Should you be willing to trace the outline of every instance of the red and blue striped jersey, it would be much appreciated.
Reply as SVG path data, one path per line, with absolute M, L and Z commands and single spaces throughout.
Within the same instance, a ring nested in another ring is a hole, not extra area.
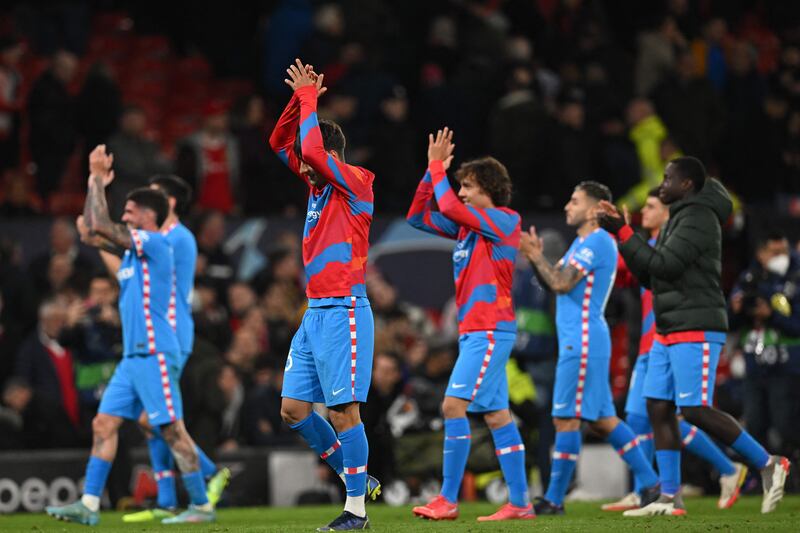
M 306 292 L 310 306 L 333 305 L 350 305 L 351 297 L 366 297 L 365 274 L 367 260 L 369 231 L 373 216 L 373 174 L 365 169 L 342 162 L 325 151 L 317 117 L 317 91 L 314 86 L 297 89 L 278 121 L 270 139 L 270 145 L 282 161 L 309 186 L 308 208 L 304 227 L 302 252 L 307 281 Z M 293 149 L 299 126 L 302 160 L 326 181 L 323 185 L 314 187 L 300 171 L 300 161 Z
M 418 187 L 407 217 L 408 222 L 415 228 L 457 241 L 453 256 L 456 297 L 460 333 L 475 331 L 499 331 L 516 332 L 516 323 L 511 294 L 513 274 L 517 250 L 519 246 L 521 219 L 518 213 L 505 207 L 481 209 L 463 204 L 452 189 L 441 161 L 433 161 Z

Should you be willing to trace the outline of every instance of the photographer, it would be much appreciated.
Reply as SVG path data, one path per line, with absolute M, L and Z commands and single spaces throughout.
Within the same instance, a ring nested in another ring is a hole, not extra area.
M 739 343 L 744 355 L 746 366 L 745 389 L 745 419 L 748 430 L 761 442 L 769 442 L 768 436 L 772 428 L 779 438 L 775 451 L 792 457 L 800 445 L 800 427 L 796 424 L 800 417 L 800 290 L 800 258 L 791 254 L 788 239 L 779 232 L 771 232 L 758 241 L 754 262 L 740 277 L 730 296 L 730 329 L 739 333 Z

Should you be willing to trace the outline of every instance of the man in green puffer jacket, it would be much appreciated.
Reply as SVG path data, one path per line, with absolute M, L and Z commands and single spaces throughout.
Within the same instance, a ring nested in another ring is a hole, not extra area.
M 716 369 L 728 326 L 725 300 L 721 288 L 721 227 L 731 213 L 732 203 L 727 191 L 717 180 L 707 177 L 703 164 L 694 157 L 679 157 L 667 165 L 659 192 L 660 200 L 670 208 L 670 219 L 661 232 L 654 248 L 635 232 L 611 203 L 602 203 L 601 227 L 619 236 L 619 249 L 629 269 L 644 287 L 652 289 L 657 333 L 652 347 L 644 388 L 649 416 L 654 430 L 657 461 L 660 475 L 662 496 L 655 502 L 642 508 L 624 512 L 626 516 L 681 515 L 686 512 L 679 494 L 681 438 L 676 415 L 676 405 L 687 420 L 734 449 L 761 472 L 764 491 L 762 513 L 772 512 L 782 497 L 790 462 L 784 457 L 772 456 L 728 414 L 712 407 Z

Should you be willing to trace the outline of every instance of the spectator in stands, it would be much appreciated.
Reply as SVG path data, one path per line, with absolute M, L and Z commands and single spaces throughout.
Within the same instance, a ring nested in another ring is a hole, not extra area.
M 63 50 L 55 53 L 50 67 L 34 84 L 29 95 L 27 108 L 30 124 L 29 144 L 32 158 L 36 166 L 37 190 L 44 203 L 59 188 L 66 169 L 67 162 L 73 151 L 77 140 L 75 109 L 75 101 L 69 91 L 69 87 L 77 71 L 79 59 L 73 54 Z
M 394 440 L 389 419 L 389 411 L 402 392 L 403 384 L 403 367 L 400 357 L 392 352 L 378 352 L 374 359 L 372 381 L 369 394 L 369 402 L 361 405 L 361 415 L 370 444 L 371 442 L 369 462 L 371 472 L 385 483 L 395 478 L 395 465 Z
M 28 382 L 32 386 L 34 397 L 42 405 L 41 414 L 47 427 L 49 438 L 41 444 L 45 447 L 67 447 L 80 445 L 83 437 L 78 432 L 80 425 L 80 410 L 78 394 L 75 381 L 73 354 L 60 344 L 58 339 L 66 324 L 66 307 L 63 302 L 56 300 L 45 300 L 39 308 L 39 326 L 23 344 L 17 354 L 15 374 Z
M 92 278 L 86 300 L 76 299 L 68 305 L 66 325 L 59 337 L 59 343 L 71 351 L 74 357 L 81 409 L 85 420 L 90 420 L 96 412 L 103 391 L 122 355 L 122 333 L 117 301 L 119 291 L 116 281 L 105 275 L 99 275 Z
M 197 336 L 205 339 L 221 352 L 226 349 L 231 337 L 227 311 L 220 301 L 219 294 L 215 286 L 207 280 L 201 278 L 196 280 L 193 295 L 193 318 Z
M 226 235 L 225 217 L 218 211 L 210 211 L 201 215 L 197 222 L 195 234 L 198 246 L 198 255 L 196 269 L 196 277 L 206 279 L 217 291 L 220 302 L 225 300 L 228 285 L 233 281 L 234 271 L 230 257 L 225 251 L 223 246 Z
M 643 32 L 639 38 L 635 72 L 635 91 L 638 96 L 646 97 L 663 80 L 673 71 L 677 51 L 686 48 L 687 44 L 685 39 L 673 18 L 665 15 L 660 21 L 659 25 L 654 30 Z
M 255 308 L 257 301 L 257 295 L 250 285 L 244 282 L 233 282 L 228 288 L 227 293 L 227 301 L 230 314 L 229 322 L 231 331 L 235 333 L 239 328 L 244 318 L 251 309 Z
M 741 274 L 730 296 L 730 329 L 739 333 L 739 344 L 743 352 L 746 365 L 744 415 L 747 428 L 760 442 L 771 443 L 773 451 L 796 457 L 800 454 L 800 384 L 800 295 L 797 288 L 800 283 L 800 258 L 791 252 L 788 240 L 781 232 L 771 232 L 758 241 L 755 258 L 750 267 Z M 778 438 L 776 442 L 770 442 L 773 435 Z
M 96 62 L 90 68 L 77 99 L 77 110 L 78 130 L 83 139 L 84 151 L 82 161 L 88 161 L 89 152 L 97 145 L 109 143 L 110 138 L 120 126 L 120 119 L 122 112 L 122 95 L 109 66 L 103 62 Z M 119 157 L 115 154 L 115 164 L 116 178 L 119 179 L 120 161 Z M 126 129 L 123 123 L 122 130 Z
M 390 342 L 393 349 L 403 352 L 419 339 L 429 337 L 434 333 L 432 324 L 429 318 L 422 309 L 407 302 L 399 300 L 396 288 L 392 285 L 378 271 L 370 271 L 367 276 L 366 281 L 368 293 L 373 310 L 376 329 L 380 329 L 391 336 Z
M 5 382 L 2 393 L 2 403 L 0 403 L 0 450 L 23 450 L 41 447 L 42 429 L 39 419 L 36 415 L 36 406 L 33 396 L 33 391 L 27 382 L 21 378 L 12 378 Z
M 108 150 L 114 157 L 114 166 L 115 178 L 109 187 L 107 193 L 109 200 L 112 217 L 121 216 L 126 196 L 132 189 L 149 185 L 149 180 L 153 175 L 170 172 L 171 165 L 161 154 L 159 145 L 147 138 L 147 117 L 143 109 L 136 105 L 128 105 L 122 112 L 119 122 L 119 130 L 108 139 Z
M 7 169 L 3 174 L 3 182 L 2 202 L 0 205 L 0 217 L 30 217 L 40 214 L 39 204 L 35 200 L 31 184 L 27 176 L 19 169 Z M 4 157 L 0 153 L 0 158 Z
M 233 212 L 241 200 L 240 181 L 240 152 L 238 142 L 229 129 L 227 107 L 222 101 L 212 100 L 207 103 L 203 110 L 203 128 L 181 141 L 179 147 L 177 165 L 178 174 L 186 179 L 197 193 L 196 198 L 196 206 L 203 210 L 216 210 L 224 214 L 229 214 Z
M 247 392 L 245 407 L 242 423 L 247 442 L 251 445 L 260 446 L 286 442 L 287 438 L 291 442 L 294 438 L 284 425 L 280 415 L 281 391 L 283 374 L 281 364 L 273 364 L 269 360 L 257 368 L 253 378 L 253 384 Z
M 0 37 L 0 172 L 18 165 L 20 154 L 20 119 L 19 112 L 21 108 L 20 87 L 22 80 L 21 75 L 18 70 L 19 63 L 25 51 L 24 45 L 17 39 L 10 37 Z
M 95 270 L 95 263 L 78 247 L 78 236 L 73 222 L 66 218 L 58 218 L 53 221 L 50 229 L 49 246 L 47 250 L 33 259 L 30 264 L 29 271 L 37 289 L 43 297 L 67 286 L 83 293 L 88 287 L 89 279 Z

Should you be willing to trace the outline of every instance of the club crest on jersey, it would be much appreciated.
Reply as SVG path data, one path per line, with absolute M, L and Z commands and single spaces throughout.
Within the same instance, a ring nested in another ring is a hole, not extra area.
M 453 253 L 453 262 L 459 262 L 468 258 L 470 250 L 465 247 L 467 241 L 463 241 L 458 243 Z
M 321 215 L 321 211 L 317 210 L 309 210 L 307 213 L 307 220 L 310 221 L 314 221 L 319 219 Z

